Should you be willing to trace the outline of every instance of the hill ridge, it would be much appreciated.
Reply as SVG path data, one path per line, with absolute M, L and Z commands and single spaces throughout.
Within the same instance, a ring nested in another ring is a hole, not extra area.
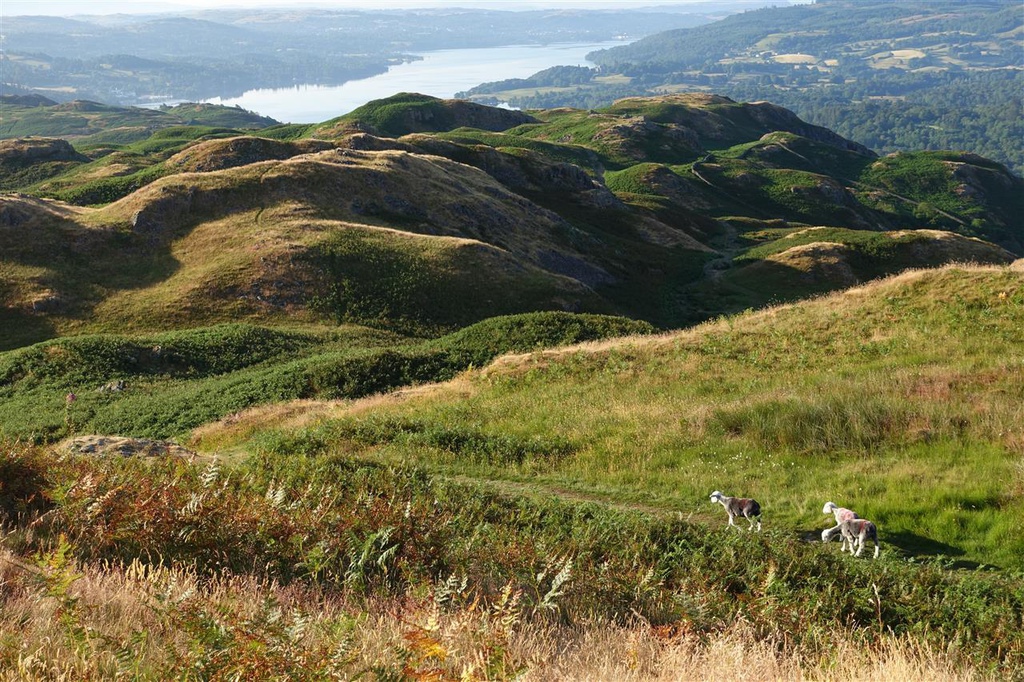
M 493 315 L 542 309 L 621 313 L 667 327 L 691 324 L 716 315 L 818 293 L 911 267 L 966 259 L 1005 262 L 1024 242 L 1011 218 L 1024 197 L 1024 184 L 985 159 L 959 153 L 874 158 L 849 141 L 804 125 L 793 113 L 770 104 L 751 105 L 700 93 L 624 99 L 603 111 L 561 110 L 532 112 L 528 121 L 496 112 L 499 131 L 451 127 L 445 113 L 453 102 L 406 94 L 366 105 L 375 130 L 402 127 L 411 110 L 433 113 L 436 130 L 385 138 L 358 131 L 359 115 L 316 126 L 284 126 L 246 135 L 228 129 L 185 128 L 155 133 L 143 146 L 93 152 L 96 158 L 27 187 L 35 194 L 94 204 L 59 216 L 44 203 L 2 199 L 12 277 L 3 313 L 34 339 L 63 330 L 109 325 L 180 324 L 191 314 L 208 323 L 237 315 L 279 323 L 346 320 L 434 334 Z M 440 302 L 439 289 L 481 292 L 489 268 L 502 280 L 504 291 L 473 296 L 482 308 Z M 824 241 L 838 245 L 809 247 L 803 228 L 831 225 Z M 75 248 L 65 227 L 88 227 L 88 248 Z M 471 239 L 486 247 L 430 242 L 436 236 Z M 59 273 L 41 255 L 57 252 L 66 264 Z M 43 228 L 16 244 L 29 222 Z M 947 240 L 936 229 L 956 231 L 967 237 Z M 389 275 L 376 282 L 369 261 Z M 398 232 L 422 235 L 419 240 L 397 239 Z M 888 238 L 871 230 L 896 227 Z M 1004 248 L 968 239 L 982 236 Z

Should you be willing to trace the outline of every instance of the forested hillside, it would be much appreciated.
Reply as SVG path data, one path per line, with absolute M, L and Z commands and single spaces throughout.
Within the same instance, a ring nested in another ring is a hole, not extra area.
M 574 71 L 571 83 L 561 73 L 540 73 L 528 80 L 486 84 L 465 93 L 485 101 L 506 101 L 523 108 L 564 106 L 601 107 L 618 97 L 698 89 L 727 95 L 744 101 L 769 100 L 791 109 L 809 121 L 828 127 L 881 153 L 926 149 L 971 151 L 1001 161 L 1020 173 L 1024 167 L 1024 118 L 1021 101 L 1024 78 L 1019 66 L 1024 55 L 1021 45 L 1022 18 L 1018 2 L 876 2 L 830 0 L 804 5 L 753 10 L 700 27 L 663 32 L 631 44 L 589 55 L 599 67 Z

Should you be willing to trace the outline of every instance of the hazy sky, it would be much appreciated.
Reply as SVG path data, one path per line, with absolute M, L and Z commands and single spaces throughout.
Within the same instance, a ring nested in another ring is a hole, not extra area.
M 0 0 L 0 16 L 12 16 L 21 14 L 68 16 L 79 14 L 137 13 L 242 7 L 353 7 L 373 9 L 446 6 L 457 7 L 479 7 L 508 10 L 542 7 L 599 8 L 646 7 L 664 5 L 687 5 L 701 0 L 440 0 L 76 0 Z

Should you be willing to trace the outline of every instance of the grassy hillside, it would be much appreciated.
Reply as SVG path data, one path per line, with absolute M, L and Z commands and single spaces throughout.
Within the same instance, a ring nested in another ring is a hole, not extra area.
M 403 330 L 442 332 L 495 315 L 545 309 L 610 310 L 589 288 L 604 276 L 601 267 L 575 255 L 565 243 L 573 228 L 562 219 L 507 191 L 483 173 L 436 158 L 390 152 L 364 153 L 344 152 L 257 164 L 222 171 L 168 176 L 103 209 L 70 209 L 16 197 L 6 199 L 13 225 L 0 236 L 11 243 L 5 254 L 11 286 L 5 311 L 12 319 L 42 317 L 62 329 L 99 330 L 126 328 L 145 330 L 239 319 L 309 322 L 334 320 L 381 324 Z
M 115 457 L 5 445 L 0 509 L 6 521 L 4 623 L 0 660 L 24 677 L 39 666 L 104 677 L 130 671 L 144 680 L 184 670 L 221 674 L 456 676 L 468 670 L 496 680 L 531 671 L 565 679 L 592 679 L 597 666 L 621 679 L 694 676 L 717 659 L 738 677 L 770 680 L 796 674 L 862 680 L 868 669 L 889 679 L 1014 679 L 1024 668 L 1020 559 L 1023 547 L 1020 331 L 1024 326 L 1024 274 L 1017 268 L 952 268 L 914 272 L 822 299 L 724 319 L 681 333 L 623 338 L 502 358 L 451 382 L 397 395 L 343 403 L 301 402 L 238 413 L 194 433 L 201 459 Z M 311 345 L 311 337 L 237 328 L 163 338 L 183 374 L 223 371 Z M 476 354 L 631 331 L 614 320 L 555 316 L 507 320 L 461 333 L 432 346 Z M 850 557 L 815 540 L 831 520 L 820 508 L 830 498 L 878 521 L 884 549 L 880 560 Z M 766 531 L 758 535 L 726 529 L 724 513 L 706 499 L 714 487 L 762 501 Z M 23 381 L 61 381 L 69 372 L 54 360 L 65 344 L 18 354 Z M 67 365 L 87 374 L 123 362 L 123 354 L 90 351 L 91 367 L 67 357 Z M 583 659 L 571 652 L 590 649 L 599 637 L 602 652 Z M 15 642 L 30 642 L 37 652 L 26 662 Z
M 602 111 L 546 110 L 525 123 L 469 108 L 480 128 L 464 128 L 448 102 L 403 95 L 326 126 L 284 126 L 258 137 L 227 129 L 184 125 L 102 148 L 22 140 L 6 144 L 15 192 L 0 197 L 0 584 L 0 678 L 318 677 L 537 679 L 685 679 L 723 670 L 762 679 L 1015 679 L 1023 670 L 1024 497 L 1024 273 L 1021 269 L 1021 179 L 974 155 L 921 153 L 880 158 L 777 107 L 695 95 L 628 100 Z M 879 523 L 883 552 L 879 561 L 850 557 L 819 541 L 829 499 Z M 758 498 L 764 510 L 764 534 L 735 533 L 707 497 L 713 489 Z
M 1019 254 L 1024 249 L 1019 222 L 1024 185 L 1001 166 L 969 154 L 909 154 L 878 159 L 868 150 L 767 103 L 747 104 L 701 94 L 624 100 L 602 111 L 558 110 L 525 114 L 404 93 L 320 126 L 281 127 L 266 139 L 223 128 L 189 126 L 160 129 L 144 139 L 105 146 L 58 141 L 7 141 L 0 160 L 16 170 L 7 179 L 9 188 L 90 208 L 80 209 L 18 196 L 4 197 L 4 318 L 11 321 L 7 348 L 65 333 L 133 329 L 141 332 L 238 320 L 276 324 L 357 323 L 417 334 L 441 334 L 491 316 L 545 309 L 627 314 L 666 328 L 694 323 L 716 315 L 835 289 L 907 267 L 963 260 L 1002 264 L 1013 257 L 1000 249 L 920 231 L 897 259 L 863 248 L 853 269 L 833 268 L 834 254 L 807 249 L 798 255 L 807 266 L 746 268 L 742 254 L 769 234 L 750 226 L 787 230 L 813 226 L 864 231 L 930 228 L 988 240 Z M 868 231 L 853 241 L 874 239 Z
M 1019 569 L 1024 543 L 1021 523 L 1022 369 L 1019 362 L 1024 317 L 1024 280 L 1019 270 L 949 268 L 912 273 L 818 300 L 717 321 L 685 332 L 508 358 L 445 387 L 404 400 L 327 411 L 315 427 L 266 432 L 249 445 L 285 456 L 289 453 L 353 452 L 376 461 L 416 463 L 448 475 L 529 483 L 532 490 L 568 491 L 581 497 L 651 506 L 701 520 L 721 520 L 705 499 L 713 489 L 759 498 L 773 527 L 794 538 L 824 526 L 820 506 L 831 498 L 879 522 L 892 555 L 932 556 Z M 257 412 L 250 417 L 264 432 L 267 415 Z M 535 445 L 503 452 L 503 442 Z M 236 422 L 223 428 L 251 433 Z

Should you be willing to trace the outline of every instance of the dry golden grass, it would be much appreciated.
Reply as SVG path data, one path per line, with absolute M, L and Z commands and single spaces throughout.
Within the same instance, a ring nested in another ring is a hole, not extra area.
M 191 435 L 190 443 L 205 450 L 219 450 L 230 447 L 232 443 L 246 438 L 271 424 L 278 428 L 299 428 L 309 425 L 318 419 L 338 412 L 348 401 L 295 400 L 290 402 L 261 405 L 231 414 L 218 421 L 207 424 L 194 430 Z
M 193 430 L 189 439 L 189 445 L 207 453 L 225 454 L 237 449 L 244 449 L 247 440 L 253 436 L 268 429 L 298 430 L 315 424 L 320 421 L 367 413 L 379 408 L 421 398 L 428 398 L 441 394 L 454 398 L 467 398 L 480 389 L 468 380 L 467 374 L 447 382 L 416 385 L 355 400 L 298 400 L 257 406 L 231 415 Z
M 816 56 L 804 53 L 791 53 L 789 54 L 784 54 L 776 55 L 772 58 L 776 63 L 791 64 L 815 64 L 820 60 Z
M 710 637 L 671 626 L 653 627 L 641 621 L 623 627 L 603 621 L 578 622 L 571 626 L 526 617 L 513 589 L 486 605 L 459 591 L 443 604 L 429 599 L 362 599 L 237 576 L 201 581 L 187 570 L 132 565 L 124 569 L 97 566 L 33 567 L 3 551 L 0 564 L 0 680 L 165 679 L 186 674 L 189 665 L 201 665 L 217 679 L 352 679 L 361 675 L 398 674 L 412 680 L 479 680 L 661 682 L 676 680 L 832 682 L 972 682 L 990 678 L 914 641 L 892 638 L 872 650 L 858 646 L 855 632 L 833 632 L 834 649 L 817 659 L 775 641 L 760 639 L 741 621 Z M 63 575 L 77 576 L 64 593 L 53 585 Z M 207 639 L 215 634 L 223 639 L 213 648 Z M 50 574 L 49 589 L 44 586 L 43 574 Z

